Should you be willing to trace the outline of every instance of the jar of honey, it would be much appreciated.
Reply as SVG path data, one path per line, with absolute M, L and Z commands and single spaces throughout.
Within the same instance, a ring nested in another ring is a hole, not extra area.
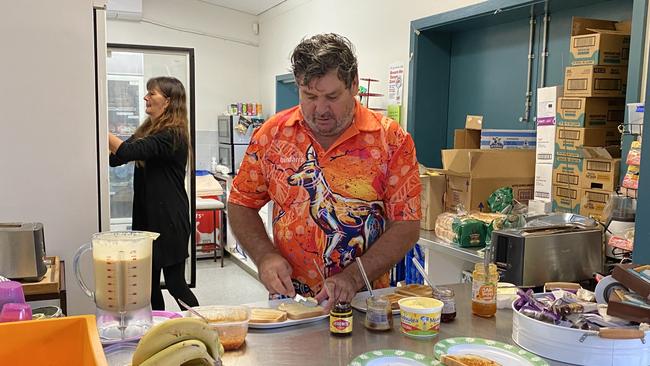
M 485 267 L 484 263 L 476 263 L 473 273 L 472 294 L 472 314 L 483 317 L 491 317 L 495 315 L 497 308 L 496 304 L 497 286 L 499 276 L 496 265 L 491 263 L 488 266 L 488 273 L 485 272 Z

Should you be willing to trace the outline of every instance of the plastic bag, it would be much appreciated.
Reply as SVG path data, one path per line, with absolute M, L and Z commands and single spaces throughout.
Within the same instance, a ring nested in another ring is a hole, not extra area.
M 487 201 L 489 207 L 492 212 L 501 212 L 513 203 L 513 192 L 511 187 L 501 187 L 494 192 L 490 195 Z

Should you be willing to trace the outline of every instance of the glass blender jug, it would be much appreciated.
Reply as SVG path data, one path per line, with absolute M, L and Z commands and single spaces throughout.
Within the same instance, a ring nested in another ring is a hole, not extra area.
M 100 337 L 103 342 L 121 340 L 140 337 L 152 326 L 152 320 L 150 300 L 152 265 L 152 243 L 160 234 L 151 232 L 137 231 L 98 232 L 92 236 L 91 242 L 80 247 L 75 255 L 73 264 L 76 277 L 82 289 L 96 303 L 97 326 Z M 79 260 L 84 253 L 91 250 L 92 254 L 95 282 L 95 291 L 90 291 L 80 273 Z

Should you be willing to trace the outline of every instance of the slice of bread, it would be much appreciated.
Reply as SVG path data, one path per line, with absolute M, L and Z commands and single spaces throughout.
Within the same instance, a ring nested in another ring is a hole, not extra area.
M 467 354 L 462 355 L 442 355 L 440 359 L 443 365 L 448 366 L 501 366 L 501 364 L 486 358 L 477 355 Z
M 399 309 L 399 306 L 398 301 L 409 296 L 397 293 L 392 293 L 390 294 L 384 295 L 388 300 L 391 304 L 391 308 L 394 309 Z
M 268 308 L 251 308 L 251 315 L 249 321 L 251 323 L 271 323 L 282 322 L 287 319 L 287 313 L 284 311 Z
M 324 308 L 320 306 L 306 306 L 300 303 L 282 303 L 278 306 L 278 310 L 285 311 L 288 318 L 293 320 L 310 318 L 322 315 L 324 314 Z
M 396 293 L 409 296 L 433 297 L 433 290 L 430 286 L 418 284 L 411 284 L 403 286 L 397 288 Z

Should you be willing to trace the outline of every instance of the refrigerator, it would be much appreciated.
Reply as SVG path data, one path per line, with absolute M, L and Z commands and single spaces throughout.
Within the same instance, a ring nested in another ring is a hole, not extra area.
M 218 148 L 219 164 L 228 167 L 230 174 L 235 175 L 244 157 L 254 129 L 265 121 L 261 118 L 252 116 L 234 115 L 220 115 L 218 118 Z

